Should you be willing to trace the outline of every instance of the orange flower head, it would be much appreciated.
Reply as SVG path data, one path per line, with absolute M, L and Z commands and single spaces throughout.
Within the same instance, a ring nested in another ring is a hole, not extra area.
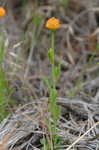
M 60 24 L 59 19 L 57 19 L 54 17 L 51 18 L 46 22 L 45 27 L 51 30 L 58 30 L 56 29 L 60 28 L 61 25 Z
M 2 7 L 0 7 L 0 17 L 1 17 L 5 16 L 6 12 L 4 8 Z

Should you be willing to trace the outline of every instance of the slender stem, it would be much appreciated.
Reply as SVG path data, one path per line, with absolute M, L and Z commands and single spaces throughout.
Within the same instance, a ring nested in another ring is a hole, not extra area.
M 53 86 L 54 90 L 55 88 L 55 78 L 54 74 L 55 66 L 56 65 L 52 64 L 52 74 Z
M 55 31 L 51 31 L 51 47 L 54 51 L 55 43 Z M 55 88 L 55 79 L 54 75 L 55 65 L 55 61 L 52 65 L 52 76 L 53 84 L 53 88 Z
M 51 47 L 54 51 L 55 39 L 55 31 L 51 31 Z

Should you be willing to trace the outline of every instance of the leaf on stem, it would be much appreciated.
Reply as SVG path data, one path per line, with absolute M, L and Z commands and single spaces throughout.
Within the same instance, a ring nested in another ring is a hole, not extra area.
M 51 64 L 54 64 L 54 51 L 51 47 L 48 51 L 48 56 Z

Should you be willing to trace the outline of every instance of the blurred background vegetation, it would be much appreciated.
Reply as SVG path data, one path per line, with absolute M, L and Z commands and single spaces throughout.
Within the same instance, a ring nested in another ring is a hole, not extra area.
M 60 50 L 62 58 L 61 67 L 61 76 L 56 87 L 58 94 L 58 104 L 62 106 L 62 115 L 60 121 L 59 129 L 62 133 L 63 146 L 66 148 L 72 143 L 81 135 L 82 135 L 88 130 L 97 122 L 99 121 L 99 28 L 99 1 L 97 0 L 23 0 L 1 0 L 0 5 L 6 9 L 6 16 L 0 19 L 0 33 L 4 33 L 0 35 L 0 98 L 0 120 L 4 119 L 6 115 L 10 112 L 13 114 L 12 119 L 5 120 L 11 123 L 6 127 L 2 125 L 0 129 L 0 138 L 3 134 L 2 129 L 9 131 L 16 125 L 15 129 L 19 131 L 14 135 L 17 140 L 16 145 L 21 145 L 20 139 L 26 143 L 31 143 L 38 148 L 42 146 L 40 142 L 42 138 L 42 134 L 33 133 L 33 131 L 42 131 L 46 126 L 44 120 L 47 110 L 46 102 L 49 96 L 49 91 L 42 79 L 42 78 L 46 76 L 50 79 L 51 65 L 48 59 L 48 50 L 50 47 L 50 31 L 45 28 L 45 24 L 46 20 L 52 17 L 55 17 L 59 19 L 62 27 L 56 32 L 55 49 L 55 64 L 59 64 Z M 80 150 L 99 149 L 99 140 L 92 138 L 99 133 L 99 128 L 95 126 L 96 129 L 93 129 L 89 134 L 85 136 L 85 140 L 76 146 Z M 17 110 L 19 106 L 22 106 L 18 112 Z M 15 145 L 11 140 L 10 145 Z M 34 142 L 30 139 L 34 137 Z M 22 132 L 24 128 L 26 132 Z M 12 120 L 14 120 L 14 126 Z M 26 130 L 28 127 L 28 133 Z M 23 104 L 26 104 L 24 107 Z

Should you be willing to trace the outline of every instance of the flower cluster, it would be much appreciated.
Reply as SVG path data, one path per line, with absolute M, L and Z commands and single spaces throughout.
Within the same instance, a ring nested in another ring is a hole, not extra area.
M 61 25 L 60 24 L 59 19 L 57 19 L 54 17 L 51 18 L 46 22 L 45 27 L 51 30 L 55 30 L 59 29 Z
M 6 10 L 2 7 L 0 7 L 0 17 L 4 17 L 6 14 Z

